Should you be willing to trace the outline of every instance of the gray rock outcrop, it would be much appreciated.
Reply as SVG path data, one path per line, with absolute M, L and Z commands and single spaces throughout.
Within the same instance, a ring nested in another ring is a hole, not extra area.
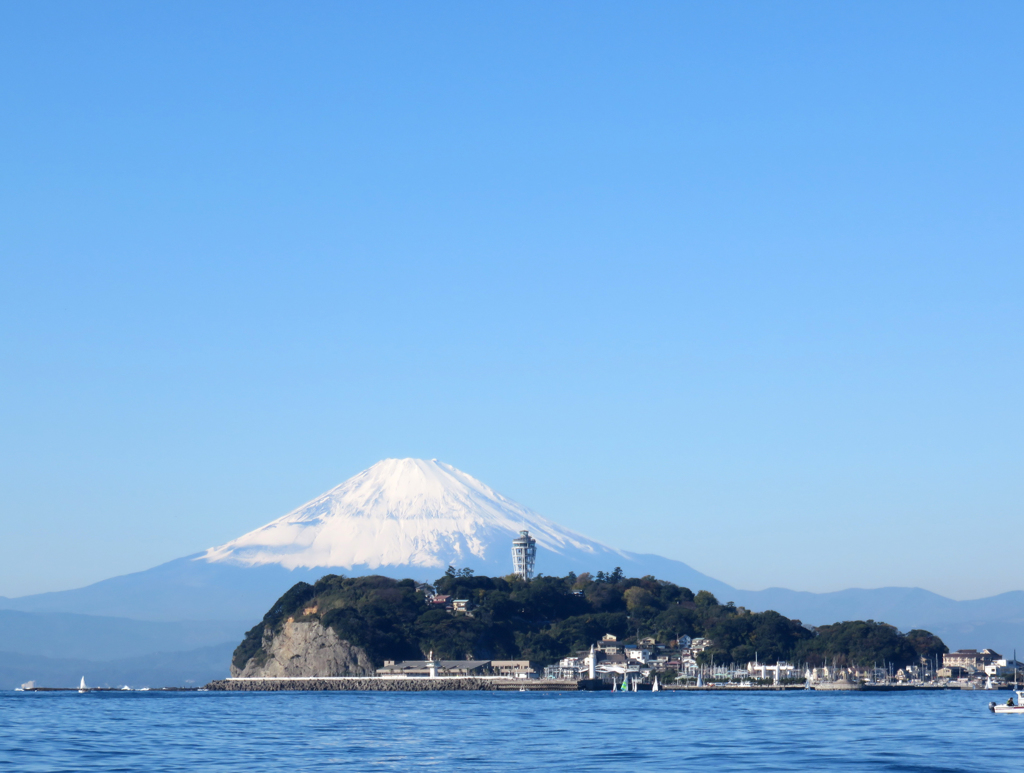
M 232 664 L 230 673 L 234 677 L 317 677 L 340 676 L 369 676 L 375 674 L 374 666 L 364 650 L 338 637 L 334 630 L 324 626 L 317 620 L 297 622 L 289 618 L 276 633 L 268 627 L 264 631 L 261 649 L 252 656 L 241 669 Z

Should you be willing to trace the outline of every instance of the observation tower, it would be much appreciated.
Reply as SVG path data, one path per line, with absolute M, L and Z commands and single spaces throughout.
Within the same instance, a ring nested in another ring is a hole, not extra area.
M 532 579 L 534 572 L 536 556 L 536 540 L 530 536 L 528 530 L 522 530 L 519 537 L 513 540 L 512 546 L 513 568 L 513 573 L 528 581 Z

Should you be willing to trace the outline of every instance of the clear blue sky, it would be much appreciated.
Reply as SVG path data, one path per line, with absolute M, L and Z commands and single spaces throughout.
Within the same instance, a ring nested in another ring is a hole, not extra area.
M 0 595 L 67 588 L 163 562 L 227 540 L 280 515 L 386 456 L 439 457 L 559 522 L 620 548 L 670 555 L 737 587 L 823 590 L 913 584 L 963 599 L 1024 587 L 1007 543 L 1024 523 L 1024 311 L 1024 3 L 824 2 L 776 3 L 3 3 L 0 17 Z

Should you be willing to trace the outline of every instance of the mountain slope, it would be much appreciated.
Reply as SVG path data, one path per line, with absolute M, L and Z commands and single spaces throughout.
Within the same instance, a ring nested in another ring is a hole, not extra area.
M 203 560 L 245 566 L 276 564 L 288 569 L 364 566 L 373 571 L 381 567 L 408 566 L 442 572 L 448 565 L 496 568 L 503 574 L 510 571 L 510 543 L 520 530 L 528 529 L 546 554 L 591 567 L 604 566 L 626 558 L 624 554 L 562 527 L 527 508 L 504 497 L 471 476 L 437 460 L 386 459 L 281 518 L 206 553 Z
M 688 587 L 728 595 L 732 588 L 677 561 L 616 550 L 561 526 L 498 493 L 471 476 L 436 460 L 390 459 L 378 463 L 283 517 L 203 554 L 178 559 L 143 572 L 112 578 L 80 589 L 0 600 L 0 608 L 28 611 L 69 612 L 160 621 L 259 618 L 272 602 L 298 581 L 312 582 L 327 573 L 355 576 L 374 573 L 433 582 L 450 566 L 472 569 L 480 574 L 501 576 L 511 572 L 511 541 L 525 527 L 538 541 L 537 572 L 550 575 L 605 571 L 621 566 L 627 576 L 656 575 Z
M 105 661 L 141 657 L 158 653 L 189 651 L 237 640 L 251 625 L 251 620 L 159 622 L 65 613 L 36 613 L 0 609 L 0 650 L 10 653 L 60 659 L 80 659 L 94 661 Z
M 138 687 L 200 686 L 212 680 L 226 677 L 230 672 L 230 660 L 236 641 L 182 652 L 161 652 L 135 657 L 101 661 L 73 658 L 52 658 L 36 655 L 0 651 L 0 690 L 10 690 L 32 680 L 37 687 L 73 687 L 84 675 L 87 685 L 94 687 L 113 687 L 127 685 Z

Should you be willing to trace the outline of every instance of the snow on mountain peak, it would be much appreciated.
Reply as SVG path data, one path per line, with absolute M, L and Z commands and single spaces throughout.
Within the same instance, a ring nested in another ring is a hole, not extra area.
M 221 546 L 209 549 L 200 560 L 253 566 L 277 564 L 289 569 L 303 568 L 365 566 L 372 570 L 386 566 L 435 568 L 479 562 L 496 566 L 509 563 L 510 540 L 525 528 L 537 539 L 539 547 L 556 554 L 603 555 L 616 551 L 562 527 L 498 493 L 466 473 L 434 459 L 385 459 L 283 517 Z

